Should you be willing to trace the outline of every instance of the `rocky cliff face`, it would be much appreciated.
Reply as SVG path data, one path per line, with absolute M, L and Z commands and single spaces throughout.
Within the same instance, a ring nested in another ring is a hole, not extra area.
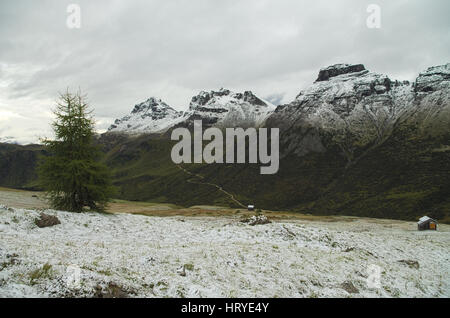
M 340 147 L 350 163 L 358 154 L 358 149 L 364 149 L 381 143 L 389 137 L 395 125 L 407 121 L 415 120 L 422 129 L 436 130 L 429 125 L 437 120 L 440 127 L 446 122 L 449 106 L 450 64 L 432 67 L 419 74 L 415 82 L 392 80 L 386 75 L 370 72 L 361 64 L 336 64 L 320 70 L 316 81 L 309 87 L 301 91 L 293 102 L 277 107 L 247 91 L 243 93 L 236 93 L 226 89 L 208 92 L 202 91 L 191 99 L 188 109 L 184 112 L 178 112 L 159 99 L 151 98 L 135 106 L 130 115 L 117 120 L 109 128 L 108 132 L 143 133 L 162 133 L 175 126 L 191 126 L 194 120 L 202 120 L 205 126 L 230 127 L 258 127 L 263 125 L 280 128 L 286 155 L 292 152 L 300 156 L 313 152 L 323 152 L 327 143 L 332 142 Z
M 425 72 L 420 73 L 413 85 L 414 89 L 412 106 L 405 115 L 403 121 L 412 125 L 416 128 L 419 134 L 435 137 L 447 132 L 450 130 L 450 63 L 447 64 L 428 68 Z
M 188 110 L 185 115 L 185 124 L 191 125 L 194 120 L 202 120 L 204 126 L 229 127 L 257 127 L 262 125 L 267 117 L 275 110 L 275 106 L 268 102 L 256 96 L 250 90 L 243 93 L 236 93 L 226 89 L 220 89 L 219 91 L 201 92 L 196 96 L 192 97 Z
M 391 135 L 394 126 L 417 114 L 426 112 L 430 117 L 443 115 L 449 107 L 449 84 L 450 64 L 431 68 L 420 74 L 415 83 L 403 82 L 391 79 L 385 75 L 370 72 L 361 64 L 356 65 L 338 64 L 320 70 L 318 78 L 312 86 L 300 92 L 294 101 L 289 104 L 279 106 L 276 110 L 267 120 L 267 125 L 273 127 L 280 127 L 285 154 L 292 153 L 302 156 L 312 152 L 324 152 L 328 144 L 332 143 L 338 145 L 350 163 L 365 151 L 381 143 Z
M 175 110 L 160 99 L 152 97 L 143 102 L 135 105 L 130 115 L 128 115 L 120 119 L 116 119 L 113 125 L 109 126 L 108 132 L 123 132 L 135 134 L 144 133 L 157 133 L 162 132 L 181 118 L 182 113 Z
M 344 74 L 364 71 L 365 69 L 364 65 L 360 64 L 353 65 L 347 64 L 337 64 L 324 68 L 319 71 L 319 74 L 317 79 L 316 82 L 320 81 L 324 81 L 328 80 L 332 77 L 333 77 Z

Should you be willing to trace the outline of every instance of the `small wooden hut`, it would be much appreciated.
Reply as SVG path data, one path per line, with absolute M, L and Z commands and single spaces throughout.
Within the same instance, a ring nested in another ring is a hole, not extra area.
M 417 223 L 418 225 L 418 229 L 419 231 L 426 230 L 437 230 L 437 221 L 427 216 L 422 216 Z

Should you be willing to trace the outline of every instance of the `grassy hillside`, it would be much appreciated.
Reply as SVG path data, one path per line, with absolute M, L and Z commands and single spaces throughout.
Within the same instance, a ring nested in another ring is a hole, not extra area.
M 281 159 L 279 172 L 274 175 L 260 175 L 259 170 L 260 164 L 183 164 L 184 168 L 205 178 L 200 180 L 187 175 L 175 166 L 170 159 L 171 143 L 162 138 L 143 136 L 120 143 L 108 152 L 106 161 L 113 169 L 115 176 L 115 184 L 120 187 L 121 197 L 130 200 L 146 200 L 173 203 L 184 206 L 199 204 L 212 204 L 238 206 L 214 187 L 197 183 L 202 182 L 213 183 L 234 194 L 237 199 L 245 204 L 256 204 L 258 208 L 277 210 L 289 210 L 320 215 L 338 214 L 413 220 L 426 214 L 448 222 L 450 214 L 449 190 L 450 186 L 450 147 L 446 146 L 447 136 L 418 138 L 415 132 L 402 127 L 380 146 L 375 148 L 350 167 L 346 168 L 347 162 L 338 149 L 328 144 L 328 152 L 320 154 L 310 154 L 304 157 L 290 156 Z
M 331 184 L 327 192 L 310 205 L 299 210 L 313 209 L 314 213 L 357 215 L 380 217 L 387 217 L 412 220 L 426 214 L 446 222 L 450 223 L 450 133 L 440 129 L 441 134 L 422 134 L 414 123 L 404 123 L 396 127 L 392 136 L 380 146 L 374 149 L 350 168 L 344 171 L 341 177 Z
M 281 159 L 279 173 L 272 175 L 260 175 L 260 164 L 182 164 L 188 171 L 201 175 L 201 179 L 184 172 L 171 161 L 170 154 L 173 143 L 167 137 L 151 135 L 135 137 L 126 137 L 122 135 L 103 135 L 99 141 L 105 152 L 104 162 L 111 168 L 120 199 L 135 201 L 167 202 L 186 207 L 201 204 L 239 207 L 227 195 L 208 183 L 220 186 L 244 204 L 255 204 L 258 208 L 276 210 L 287 210 L 318 215 L 349 215 L 414 220 L 426 214 L 445 222 L 450 222 L 450 157 L 449 134 L 429 136 L 418 134 L 413 125 L 401 125 L 384 143 L 370 151 L 353 164 L 347 167 L 347 162 L 338 147 L 328 144 L 326 153 L 311 153 L 302 157 L 290 155 Z M 1 145 L 0 186 L 23 188 L 32 187 L 35 182 L 35 162 L 42 149 L 38 146 Z
M 0 186 L 7 187 L 29 189 L 31 190 L 36 189 L 36 165 L 38 157 L 44 153 L 42 146 L 38 145 L 31 145 L 23 146 L 12 144 L 0 143 Z
M 111 147 L 104 159 L 106 164 L 112 168 L 112 172 L 114 176 L 114 183 L 119 189 L 119 197 L 128 200 L 163 202 L 168 202 L 184 206 L 188 206 L 207 203 L 210 204 L 226 205 L 230 203 L 227 197 L 213 187 L 205 185 L 196 184 L 188 182 L 190 178 L 175 165 L 170 158 L 170 154 L 173 143 L 165 138 L 158 136 L 140 136 L 121 141 Z

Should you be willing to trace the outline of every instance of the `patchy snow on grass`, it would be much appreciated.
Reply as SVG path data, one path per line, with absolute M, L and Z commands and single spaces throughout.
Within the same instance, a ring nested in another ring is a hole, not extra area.
M 213 297 L 450 297 L 450 232 L 445 224 L 437 231 L 417 232 L 413 222 L 359 219 L 335 222 L 306 221 L 302 220 L 278 221 L 262 225 L 251 226 L 230 217 L 153 217 L 125 214 L 73 213 L 45 209 L 45 214 L 56 215 L 62 223 L 51 227 L 38 228 L 33 221 L 40 215 L 36 210 L 13 209 L 0 205 L 0 296 L 5 297 Z M 372 267 L 380 268 L 379 285 L 367 284 L 373 277 Z M 79 280 L 74 284 L 73 268 L 79 268 Z

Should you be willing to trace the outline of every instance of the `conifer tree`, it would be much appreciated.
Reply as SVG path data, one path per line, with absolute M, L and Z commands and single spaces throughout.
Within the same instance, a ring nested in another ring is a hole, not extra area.
M 38 168 L 38 173 L 40 184 L 46 191 L 51 204 L 53 208 L 76 212 L 82 212 L 84 207 L 88 207 L 92 210 L 102 211 L 114 192 L 108 168 L 99 161 L 101 152 L 94 142 L 94 120 L 89 109 L 86 99 L 80 92 L 73 94 L 68 91 L 61 95 L 54 111 L 56 118 L 52 125 L 56 140 L 43 139 L 42 141 L 49 155 L 41 158 Z

